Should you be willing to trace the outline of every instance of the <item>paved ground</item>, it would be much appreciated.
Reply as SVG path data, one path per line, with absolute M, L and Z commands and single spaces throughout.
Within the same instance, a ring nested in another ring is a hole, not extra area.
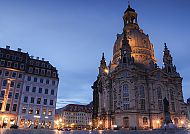
M 168 131 L 161 130 L 145 131 L 121 131 L 123 130 L 119 131 L 92 131 L 94 132 L 90 131 L 74 131 L 66 132 L 54 130 L 46 130 L 42 129 L 44 130 L 37 129 L 39 130 L 23 129 L 0 129 L 0 134 L 190 134 L 190 130 L 189 132 L 186 130 L 185 129 L 181 130 L 166 130 Z

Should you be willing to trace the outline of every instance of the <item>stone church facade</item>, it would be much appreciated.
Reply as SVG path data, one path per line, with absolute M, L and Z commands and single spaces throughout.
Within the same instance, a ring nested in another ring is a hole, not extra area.
M 182 90 L 182 78 L 177 71 L 175 66 L 172 61 L 172 57 L 169 50 L 165 44 L 163 59 L 164 66 L 161 68 L 157 66 L 153 45 L 150 41 L 148 35 L 143 32 L 140 28 L 137 21 L 137 13 L 129 5 L 123 16 L 124 25 L 122 34 L 118 34 L 113 49 L 113 57 L 108 66 L 103 53 L 100 64 L 98 76 L 92 87 L 93 91 L 93 127 L 108 128 L 119 127 L 131 129 L 135 128 L 139 129 L 154 128 L 160 128 L 164 123 L 164 108 L 163 99 L 166 98 L 169 102 L 169 109 L 172 121 L 176 126 L 180 127 L 184 124 L 186 119 L 185 110 L 185 105 Z

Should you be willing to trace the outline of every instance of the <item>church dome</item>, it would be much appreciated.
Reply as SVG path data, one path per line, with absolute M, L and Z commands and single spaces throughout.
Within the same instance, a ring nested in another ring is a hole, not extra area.
M 135 63 L 139 63 L 141 64 L 148 65 L 151 63 L 156 63 L 156 60 L 154 56 L 154 51 L 153 44 L 150 42 L 149 37 L 148 35 L 144 34 L 143 30 L 140 29 L 137 22 L 137 14 L 133 8 L 133 11 L 128 9 L 130 9 L 130 5 L 126 11 L 125 11 L 123 19 L 124 19 L 124 24 L 123 33 L 121 34 L 117 34 L 117 38 L 114 45 L 113 52 L 113 56 L 112 63 L 114 64 L 118 64 L 120 57 L 120 50 L 122 46 L 122 42 L 124 34 L 124 31 L 127 39 L 128 39 L 130 47 L 131 47 L 131 56 L 135 58 L 134 59 Z

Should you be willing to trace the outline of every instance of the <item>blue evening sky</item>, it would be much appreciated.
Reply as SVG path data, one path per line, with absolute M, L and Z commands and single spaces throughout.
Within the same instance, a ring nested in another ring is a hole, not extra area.
M 0 47 L 5 47 L 6 45 L 10 45 L 12 49 L 22 48 L 26 52 L 36 57 L 40 57 L 50 61 L 50 63 L 57 67 L 60 79 L 58 95 L 58 101 L 57 108 L 69 103 L 89 103 L 92 99 L 92 91 L 91 86 L 96 79 L 98 72 L 98 68 L 100 61 L 102 52 L 104 51 L 108 64 L 112 56 L 112 50 L 114 42 L 116 38 L 116 34 L 122 32 L 123 24 L 122 16 L 127 7 L 128 1 L 126 0 L 0 0 Z M 190 95 L 190 64 L 188 55 L 190 48 L 190 0 L 131 0 L 131 6 L 135 9 L 138 14 L 138 21 L 140 26 L 146 34 L 149 34 L 151 42 L 154 44 L 155 55 L 159 66 L 162 66 L 162 56 L 165 41 L 172 54 L 174 63 L 183 78 L 183 89 L 185 101 Z

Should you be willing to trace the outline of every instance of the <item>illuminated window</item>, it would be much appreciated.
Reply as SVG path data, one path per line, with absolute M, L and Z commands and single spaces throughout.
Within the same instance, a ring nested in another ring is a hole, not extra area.
M 38 115 L 39 115 L 40 110 L 38 109 L 40 108 L 36 108 L 36 110 L 35 114 Z
M 26 113 L 26 107 L 23 107 L 22 109 L 22 113 Z
M 148 125 L 148 118 L 147 117 L 143 117 L 143 125 Z
M 51 116 L 52 114 L 52 110 L 48 110 L 48 115 Z
M 33 114 L 33 109 L 31 107 L 29 110 L 29 114 Z
M 45 115 L 46 115 L 46 109 L 43 109 L 42 114 Z

